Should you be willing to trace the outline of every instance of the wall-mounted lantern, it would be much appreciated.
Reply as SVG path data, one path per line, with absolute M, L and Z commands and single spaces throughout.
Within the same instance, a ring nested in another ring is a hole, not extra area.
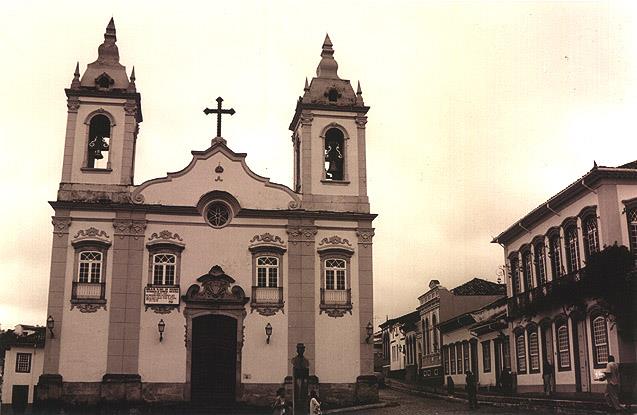
M 269 321 L 265 327 L 265 332 L 267 337 L 266 342 L 268 345 L 270 342 L 270 336 L 271 338 L 273 328 L 272 327 Z
M 50 337 L 52 338 L 56 338 L 55 337 L 53 330 L 55 322 L 54 321 L 53 317 L 50 315 L 49 315 L 46 321 L 46 326 L 48 329 L 50 333 Z
M 369 343 L 371 338 L 373 334 L 373 327 L 370 321 L 367 325 L 366 328 L 366 332 L 367 336 L 366 339 L 366 343 Z
M 163 339 L 163 335 L 165 328 L 166 325 L 162 318 L 161 320 L 160 318 L 158 325 L 159 336 L 160 334 L 159 341 L 161 342 Z

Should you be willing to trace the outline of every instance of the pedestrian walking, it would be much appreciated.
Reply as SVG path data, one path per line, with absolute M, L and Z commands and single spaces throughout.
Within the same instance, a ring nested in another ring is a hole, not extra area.
M 273 411 L 273 415 L 283 415 L 287 414 L 287 403 L 285 399 L 285 388 L 279 388 L 276 393 L 276 398 L 272 405 Z
M 619 411 L 624 410 L 619 401 L 620 382 L 619 371 L 619 365 L 616 363 L 613 355 L 609 355 L 606 369 L 603 373 L 604 375 L 601 380 L 606 380 L 607 384 L 605 396 L 607 404 L 614 410 Z
M 318 400 L 318 396 L 315 390 L 312 390 L 310 394 L 310 415 L 320 415 L 322 414 L 320 401 Z
M 475 376 L 471 371 L 467 371 L 465 379 L 466 383 L 465 387 L 468 397 L 469 409 L 478 409 L 477 394 L 477 384 Z
M 542 374 L 544 386 L 544 393 L 548 396 L 552 394 L 553 390 L 553 381 L 554 367 L 549 359 L 546 359 L 543 366 L 543 374 Z

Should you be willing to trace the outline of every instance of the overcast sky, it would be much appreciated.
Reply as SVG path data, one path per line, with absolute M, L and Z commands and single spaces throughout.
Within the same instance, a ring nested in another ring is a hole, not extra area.
M 589 170 L 593 164 L 616 165 L 637 159 L 634 130 L 637 111 L 637 8 L 628 2 L 427 2 L 366 0 L 358 2 L 328 1 L 102 2 L 3 2 L 0 15 L 0 189 L 2 193 L 0 256 L 0 324 L 7 329 L 18 323 L 45 323 L 53 211 L 46 201 L 55 200 L 60 178 L 66 119 L 65 88 L 69 86 L 77 60 L 82 70 L 95 59 L 109 18 L 114 15 L 121 61 L 129 72 L 134 64 L 144 113 L 137 151 L 135 184 L 182 169 L 191 159 L 190 151 L 206 149 L 215 133 L 215 121 L 201 112 L 220 95 L 238 112 L 224 123 L 224 135 L 233 151 L 248 153 L 247 163 L 255 172 L 291 187 L 292 149 L 288 126 L 306 77 L 314 77 L 326 31 L 332 39 L 341 78 L 361 82 L 365 103 L 371 107 L 367 129 L 367 163 L 370 200 L 375 219 L 374 268 L 376 322 L 413 310 L 433 277 L 450 289 L 477 275 L 495 282 L 497 268 L 503 261 L 501 247 L 489 243 L 492 237 Z

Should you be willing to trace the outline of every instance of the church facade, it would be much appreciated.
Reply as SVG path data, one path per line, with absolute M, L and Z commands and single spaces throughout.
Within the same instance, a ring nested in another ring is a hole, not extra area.
M 277 389 L 289 383 L 297 343 L 304 343 L 313 384 L 325 402 L 344 404 L 377 401 L 373 375 L 373 345 L 369 335 L 373 313 L 372 240 L 374 232 L 367 193 L 365 129 L 367 110 L 360 90 L 338 76 L 331 41 L 326 36 L 316 74 L 297 101 L 291 124 L 294 160 L 294 188 L 276 184 L 250 170 L 245 161 L 246 154 L 233 152 L 219 131 L 207 150 L 192 152 L 192 161 L 180 171 L 134 185 L 136 143 L 142 118 L 141 96 L 135 85 L 134 68 L 130 76 L 119 62 L 115 28 L 111 19 L 96 59 L 82 74 L 77 66 L 70 88 L 66 89 L 68 113 L 62 173 L 57 199 L 53 203 L 53 240 L 48 309 L 50 331 L 36 399 L 41 403 L 96 404 L 103 402 L 242 402 L 269 405 Z

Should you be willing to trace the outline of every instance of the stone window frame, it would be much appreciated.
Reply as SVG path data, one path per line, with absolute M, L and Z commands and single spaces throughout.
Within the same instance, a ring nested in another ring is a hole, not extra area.
M 529 374 L 533 374 L 540 373 L 540 362 L 541 358 L 540 347 L 540 339 L 537 324 L 531 323 L 526 327 L 527 335 L 527 341 L 528 361 L 527 366 Z M 533 367 L 533 362 L 534 358 L 537 359 L 537 367 Z M 531 351 L 535 348 L 536 354 Z
M 15 373 L 31 373 L 32 365 L 32 353 L 17 352 L 16 355 L 15 369 Z M 21 362 L 21 357 L 23 359 Z
M 548 241 L 548 251 L 547 253 L 550 260 L 551 268 L 551 276 L 552 280 L 555 280 L 563 275 L 563 265 L 562 244 L 562 238 L 559 227 L 551 227 L 546 234 Z M 557 242 L 557 246 L 553 246 L 555 241 Z
M 610 347 L 608 331 L 608 324 L 607 320 L 605 316 L 601 310 L 595 310 L 591 312 L 589 317 L 590 321 L 590 331 L 591 345 L 593 357 L 593 365 L 595 369 L 605 368 L 609 360 L 604 361 L 600 361 L 599 357 L 598 344 L 595 331 L 595 322 L 601 320 L 603 323 L 603 331 L 605 344 L 602 345 L 606 347 L 606 356 L 610 355 Z
M 327 291 L 326 284 L 326 271 L 325 264 L 327 260 L 334 259 L 345 260 L 345 290 L 334 290 L 337 291 L 345 291 L 347 298 L 346 302 L 342 304 L 331 304 L 325 303 L 322 294 L 319 308 L 321 313 L 325 311 L 330 316 L 339 317 L 343 316 L 345 312 L 352 314 L 351 287 L 351 259 L 354 252 L 348 249 L 332 247 L 326 249 L 322 249 L 318 251 L 320 263 L 320 287 L 321 293 Z
M 533 262 L 535 266 L 535 276 L 536 286 L 538 287 L 542 286 L 548 282 L 547 261 L 547 251 L 545 243 L 545 236 L 541 235 L 534 238 L 532 242 L 533 250 Z
M 338 123 L 332 122 L 323 128 L 319 136 L 321 139 L 321 149 L 322 153 L 321 162 L 321 182 L 325 184 L 345 185 L 350 184 L 350 180 L 348 168 L 349 164 L 348 144 L 350 137 L 345 127 Z M 340 130 L 343 135 L 343 146 L 342 150 L 343 162 L 343 180 L 332 180 L 327 178 L 324 164 L 325 154 L 324 155 L 326 136 L 328 131 L 333 128 Z
M 520 259 L 518 251 L 516 251 L 509 254 L 507 259 L 509 263 L 510 276 L 512 291 L 512 297 L 522 293 L 523 286 L 521 283 L 520 263 Z
M 185 248 L 183 244 L 166 240 L 159 240 L 155 241 L 152 241 L 146 244 L 146 248 L 148 253 L 148 276 L 147 285 L 150 287 L 179 287 L 180 285 L 182 253 Z M 170 285 L 166 284 L 154 284 L 154 256 L 160 254 L 170 254 L 176 256 L 175 267 L 175 279 L 174 284 Z
M 109 241 L 94 239 L 81 239 L 71 243 L 74 249 L 74 259 L 71 300 L 72 308 L 77 305 L 89 305 L 106 308 L 106 285 L 108 265 L 108 254 L 111 244 Z M 89 298 L 77 298 L 75 285 L 80 283 L 79 278 L 79 271 L 80 257 L 81 253 L 90 251 L 102 253 L 102 259 L 100 281 L 99 283 L 94 283 L 90 282 L 86 284 L 100 284 L 101 295 L 99 299 Z M 80 311 L 85 308 L 80 307 Z
M 572 366 L 570 339 L 569 326 L 567 318 L 562 317 L 555 320 L 555 336 L 557 356 L 557 367 L 559 372 L 570 371 Z M 560 334 L 564 332 L 566 348 L 564 349 L 560 347 Z M 565 354 L 566 352 L 567 364 L 563 364 L 562 357 L 564 352 Z M 566 331 L 562 331 L 563 328 Z
M 522 285 L 525 292 L 530 291 L 534 288 L 534 284 L 533 280 L 534 274 L 533 270 L 534 266 L 534 257 L 532 249 L 530 244 L 524 244 L 519 250 L 521 259 L 520 260 L 520 266 L 522 270 L 522 274 L 524 281 Z
M 266 244 L 254 246 L 248 248 L 251 254 L 252 289 L 252 293 L 250 305 L 253 311 L 256 309 L 260 314 L 268 316 L 274 314 L 280 310 L 284 310 L 283 286 L 284 288 L 284 275 L 283 258 L 286 251 L 285 247 L 277 245 L 270 245 Z M 259 257 L 265 257 L 265 256 L 277 258 L 278 262 L 277 281 L 277 287 L 258 287 L 257 263 Z M 279 300 L 274 302 L 265 302 L 258 300 L 256 291 L 260 288 L 278 288 L 278 294 Z
M 83 148 L 83 160 L 81 170 L 83 171 L 97 173 L 108 173 L 112 172 L 112 160 L 111 158 L 113 137 L 113 132 L 116 125 L 114 116 L 108 111 L 102 108 L 96 109 L 98 110 L 93 111 L 86 116 L 84 122 L 85 126 L 85 136 Z M 110 121 L 110 130 L 108 158 L 106 168 L 102 168 L 88 167 L 88 144 L 90 137 L 90 124 L 92 119 L 99 114 L 107 117 Z
M 490 373 L 491 371 L 491 340 L 481 341 L 482 348 L 483 366 L 483 373 Z
M 575 273 L 581 269 L 581 261 L 579 249 L 579 227 L 577 221 L 577 217 L 569 217 L 563 221 L 562 226 L 564 233 L 564 245 L 566 256 L 565 258 L 567 274 Z M 574 242 L 574 246 L 571 245 L 569 235 L 575 234 Z M 572 257 L 574 253 L 576 257 Z
M 526 374 L 528 367 L 527 361 L 526 340 L 526 332 L 523 328 L 519 327 L 514 330 L 515 344 L 515 351 L 517 374 Z
M 599 222 L 597 214 L 597 206 L 587 206 L 581 210 L 578 216 L 580 217 L 582 232 L 582 240 L 584 248 L 584 259 L 587 261 L 594 252 L 599 252 L 600 248 L 599 227 Z M 587 227 L 590 221 L 594 221 L 595 225 L 594 236 L 594 251 L 592 251 L 590 246 L 591 242 Z
M 232 205 L 226 201 L 221 199 L 214 199 L 207 203 L 203 209 L 203 213 L 204 219 L 206 224 L 214 229 L 221 229 L 229 225 L 234 217 L 236 213 L 233 209 Z M 215 205 L 223 205 L 227 209 L 228 213 L 228 217 L 226 221 L 222 224 L 218 225 L 213 224 L 208 217 L 208 213 L 210 208 Z

